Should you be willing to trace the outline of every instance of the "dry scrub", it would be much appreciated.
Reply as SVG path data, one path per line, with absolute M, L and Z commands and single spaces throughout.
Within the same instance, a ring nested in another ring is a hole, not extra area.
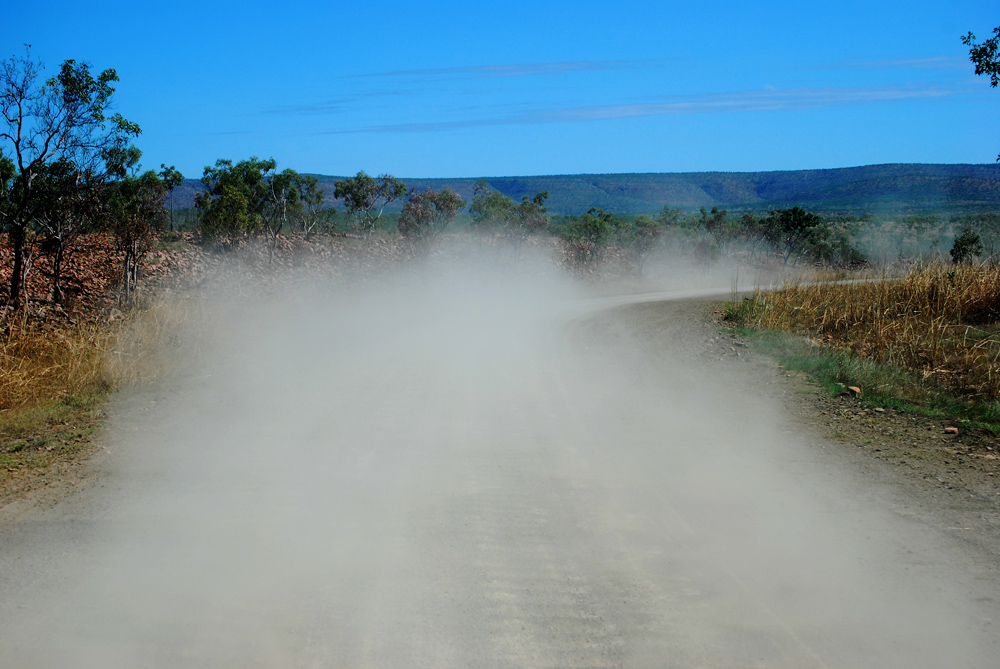
M 134 310 L 129 315 L 106 322 L 87 322 L 65 325 L 36 320 L 24 314 L 6 323 L 0 338 L 0 411 L 15 411 L 34 408 L 57 401 L 79 402 L 89 400 L 121 386 L 147 382 L 162 373 L 167 365 L 161 351 L 164 338 L 174 336 L 183 319 L 183 312 L 174 304 L 159 303 L 147 308 Z
M 103 416 L 103 401 L 113 389 L 152 382 L 175 364 L 188 309 L 183 303 L 162 301 L 111 320 L 79 322 L 38 318 L 21 314 L 3 323 L 0 332 L 0 506 L 38 491 L 72 487 L 72 480 L 86 481 L 85 468 L 78 467 L 77 456 L 91 449 L 91 438 Z
M 998 321 L 1000 317 L 1000 266 L 938 265 L 915 267 L 902 277 L 870 276 L 857 281 L 830 285 L 807 284 L 791 285 L 770 293 L 759 293 L 729 307 L 727 319 L 757 330 L 784 330 L 810 334 L 820 343 L 880 363 L 916 373 L 920 379 L 969 400 L 992 403 L 1000 398 L 1000 343 Z

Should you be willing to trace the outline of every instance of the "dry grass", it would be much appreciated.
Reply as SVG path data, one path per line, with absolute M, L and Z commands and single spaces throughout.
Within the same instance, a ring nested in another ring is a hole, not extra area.
M 111 322 L 88 322 L 73 324 L 57 324 L 37 321 L 26 315 L 21 315 L 7 322 L 0 336 L 0 411 L 24 411 L 60 401 L 74 403 L 101 396 L 114 388 L 150 381 L 164 372 L 168 365 L 163 353 L 163 341 L 176 334 L 184 315 L 177 305 L 161 303 L 144 309 L 138 309 Z
M 921 378 L 969 400 L 993 402 L 1000 398 L 1000 266 L 936 265 L 915 267 L 902 277 L 871 276 L 852 282 L 833 285 L 804 284 L 790 285 L 773 292 L 757 294 L 729 307 L 727 319 L 757 330 L 783 330 L 809 334 L 819 343 L 871 360 L 919 374 Z
M 0 465 L 12 471 L 16 468 L 48 466 L 53 449 L 73 455 L 81 451 L 100 421 L 102 403 L 112 390 L 133 385 L 147 384 L 162 376 L 175 361 L 188 311 L 181 302 L 159 302 L 109 321 L 76 323 L 65 321 L 41 320 L 22 314 L 5 322 L 0 333 Z

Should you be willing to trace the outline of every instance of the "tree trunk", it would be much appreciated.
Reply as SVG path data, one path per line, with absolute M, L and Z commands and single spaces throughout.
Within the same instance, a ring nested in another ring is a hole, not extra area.
M 61 304 L 63 300 L 63 293 L 61 287 L 61 268 L 64 252 L 64 245 L 60 240 L 57 244 L 53 257 L 53 278 L 52 299 L 54 303 Z
M 127 250 L 126 252 L 124 261 L 123 294 L 124 298 L 122 303 L 127 303 L 130 297 L 131 279 L 131 255 Z
M 18 226 L 14 226 L 11 231 L 10 237 L 14 255 L 13 268 L 10 283 L 9 303 L 14 310 L 20 309 L 21 304 L 22 280 L 24 261 L 24 243 L 26 230 L 22 227 Z

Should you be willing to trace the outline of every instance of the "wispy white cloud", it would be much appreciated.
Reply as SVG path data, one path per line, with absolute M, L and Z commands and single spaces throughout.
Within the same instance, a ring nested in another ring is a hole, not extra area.
M 962 69 L 970 67 L 968 59 L 954 57 L 938 56 L 940 57 L 908 58 L 861 61 L 847 61 L 820 66 L 823 69 Z
M 341 75 L 342 79 L 413 78 L 464 79 L 557 75 L 571 72 L 644 69 L 664 64 L 672 59 L 648 59 L 642 60 L 574 61 L 489 65 L 428 69 L 400 70 L 376 73 Z
M 827 87 L 823 88 L 773 89 L 659 98 L 648 102 L 587 106 L 553 109 L 542 109 L 504 116 L 378 125 L 345 130 L 333 131 L 329 134 L 436 132 L 477 127 L 579 122 L 688 114 L 802 109 L 845 105 L 947 97 L 970 92 L 969 88 L 930 86 L 873 86 L 869 87 Z
M 405 97 L 417 95 L 416 91 L 400 89 L 355 92 L 332 98 L 311 102 L 287 105 L 281 105 L 265 109 L 260 113 L 279 115 L 323 115 L 339 113 L 350 108 L 359 101 L 372 99 Z

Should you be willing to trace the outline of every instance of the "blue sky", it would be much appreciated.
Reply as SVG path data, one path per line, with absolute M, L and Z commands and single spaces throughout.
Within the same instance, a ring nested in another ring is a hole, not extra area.
M 218 158 L 275 157 L 281 166 L 316 173 L 388 172 L 403 177 L 485 176 L 599 172 L 745 171 L 835 167 L 890 162 L 992 163 L 1000 149 L 1000 92 L 975 74 L 960 36 L 971 30 L 983 39 L 1000 23 L 997 0 L 957 2 L 571 2 L 430 3 L 369 2 L 232 3 L 38 2 L 8 5 L 0 30 L 3 57 L 21 53 L 26 42 L 52 73 L 63 59 L 72 58 L 119 71 L 117 110 L 144 129 L 139 142 L 147 168 L 171 163 L 193 178 Z

